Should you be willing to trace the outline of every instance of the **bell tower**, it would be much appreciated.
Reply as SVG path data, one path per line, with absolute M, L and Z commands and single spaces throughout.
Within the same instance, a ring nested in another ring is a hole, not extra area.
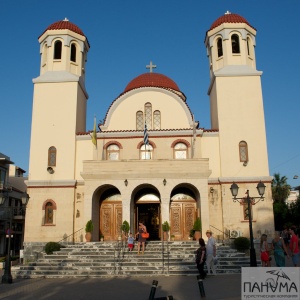
M 210 74 L 210 82 L 208 93 L 210 98 L 211 124 L 212 129 L 217 129 L 219 133 L 220 168 L 222 177 L 232 176 L 233 173 L 239 176 L 254 176 L 258 174 L 265 176 L 269 176 L 264 113 L 261 80 L 262 72 L 256 69 L 256 59 L 255 55 L 256 39 L 256 29 L 250 25 L 246 19 L 236 14 L 226 13 L 215 21 L 207 32 L 205 39 L 205 43 L 209 60 Z
M 87 38 L 79 27 L 65 19 L 66 20 L 56 22 L 51 25 L 43 32 L 39 38 L 41 59 L 40 74 L 37 78 L 33 79 L 34 88 L 30 152 L 29 175 L 29 183 L 38 180 L 73 180 L 74 176 L 76 144 L 76 132 L 85 132 L 86 128 L 86 111 L 88 95 L 85 86 L 85 67 L 87 59 L 87 54 L 90 47 Z

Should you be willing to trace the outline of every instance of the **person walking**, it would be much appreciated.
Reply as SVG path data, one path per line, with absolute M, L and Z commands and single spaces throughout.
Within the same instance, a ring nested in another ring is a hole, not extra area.
M 299 241 L 298 237 L 295 232 L 296 232 L 296 228 L 295 226 L 291 226 L 289 229 L 289 232 L 291 236 L 290 239 L 290 245 L 289 243 L 290 251 L 291 255 L 294 266 L 297 267 L 299 263 Z
M 207 269 L 207 273 L 209 276 L 212 272 L 212 275 L 216 275 L 216 269 L 214 261 L 216 257 L 216 244 L 215 240 L 212 236 L 212 231 L 208 229 L 206 232 L 206 235 L 208 239 L 206 246 L 206 254 L 207 256 L 206 261 Z
M 206 250 L 205 241 L 201 238 L 199 239 L 199 243 L 200 247 L 196 250 L 196 262 L 197 268 L 202 279 L 205 279 L 206 275 L 206 273 L 204 270 L 204 264 L 206 260 Z
M 267 242 L 267 236 L 266 234 L 262 234 L 260 243 L 260 247 L 261 257 L 262 267 L 270 267 L 270 263 L 269 250 Z
M 288 251 L 283 238 L 281 238 L 279 232 L 277 232 L 276 230 L 274 239 L 272 241 L 272 247 L 274 251 L 274 255 L 275 261 L 277 267 L 285 267 L 285 256 L 286 254 L 289 259 Z
M 140 249 L 142 245 L 142 254 L 144 254 L 145 248 L 146 237 L 145 239 L 142 235 L 143 233 L 147 233 L 147 229 L 145 225 L 141 222 L 139 222 L 138 232 L 137 232 L 135 236 L 139 235 L 138 236 L 138 248 L 137 250 L 139 255 L 140 253 Z

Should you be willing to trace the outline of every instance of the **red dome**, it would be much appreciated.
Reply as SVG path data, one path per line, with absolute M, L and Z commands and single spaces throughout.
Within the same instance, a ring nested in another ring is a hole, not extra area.
M 228 12 L 222 16 L 217 19 L 211 26 L 209 30 L 211 30 L 215 28 L 224 23 L 244 23 L 248 25 L 253 28 L 245 18 L 237 14 L 233 14 Z
M 70 20 L 64 19 L 66 20 L 59 21 L 54 23 L 47 27 L 47 29 L 40 35 L 42 35 L 48 30 L 62 30 L 67 29 L 76 33 L 80 35 L 85 36 L 82 30 L 76 25 L 70 22 L 68 21 Z
M 180 91 L 178 86 L 177 85 L 173 80 L 166 76 L 162 74 L 156 73 L 144 73 L 133 79 L 126 87 L 124 91 L 125 92 L 127 92 L 133 89 L 139 88 L 142 87 L 158 87 L 176 90 L 176 91 Z

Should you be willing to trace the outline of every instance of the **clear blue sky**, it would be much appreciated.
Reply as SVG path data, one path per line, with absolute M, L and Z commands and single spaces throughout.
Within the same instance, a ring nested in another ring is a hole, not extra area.
M 262 81 L 269 159 L 270 174 L 277 172 L 288 177 L 292 186 L 300 185 L 300 147 L 299 124 L 300 103 L 299 94 L 300 78 L 299 74 L 300 66 L 299 51 L 300 47 L 299 24 L 300 0 L 283 1 L 201 0 L 155 0 L 149 1 L 139 0 L 97 1 L 59 0 L 46 1 L 34 0 L 20 1 L 0 0 L 0 23 L 2 44 L 0 49 L 1 57 L 0 77 L 1 81 L 1 113 L 0 152 L 9 156 L 16 165 L 28 171 L 33 87 L 32 79 L 39 75 L 40 61 L 38 37 L 49 25 L 66 17 L 73 23 L 80 27 L 87 37 L 91 45 L 86 71 L 86 86 L 89 94 L 87 120 L 87 130 L 93 130 L 93 116 L 96 115 L 98 120 L 103 119 L 110 104 L 124 89 L 133 78 L 147 71 L 145 67 L 151 59 L 157 66 L 156 72 L 164 74 L 173 79 L 185 94 L 189 106 L 202 127 L 210 129 L 209 99 L 207 93 L 209 82 L 209 66 L 204 43 L 205 34 L 213 22 L 227 11 L 241 15 L 257 30 L 257 42 L 256 51 L 257 69 L 263 72 Z M 295 174 L 299 175 L 299 180 L 292 180 Z

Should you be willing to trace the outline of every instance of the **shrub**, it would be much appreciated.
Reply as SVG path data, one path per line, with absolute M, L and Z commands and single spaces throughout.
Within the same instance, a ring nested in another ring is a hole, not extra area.
M 90 234 L 93 230 L 93 226 L 94 228 L 92 220 L 89 220 L 86 224 L 85 230 L 86 232 L 90 232 Z
M 165 221 L 162 225 L 162 229 L 164 232 L 168 232 L 170 230 L 170 226 L 168 222 L 169 221 Z
M 202 225 L 201 226 L 201 221 L 199 217 L 197 217 L 194 223 L 193 228 L 194 231 L 201 231 Z
M 235 248 L 239 251 L 243 251 L 243 252 L 249 249 L 250 247 L 250 240 L 248 238 L 244 237 L 239 237 L 234 240 L 234 244 Z
M 121 230 L 126 233 L 128 233 L 130 229 L 130 227 L 129 223 L 125 220 L 124 220 L 121 226 Z
M 63 248 L 65 247 L 60 244 L 56 242 L 48 242 L 45 246 L 45 250 L 46 254 L 53 254 L 54 251 L 58 251 L 62 248 Z

